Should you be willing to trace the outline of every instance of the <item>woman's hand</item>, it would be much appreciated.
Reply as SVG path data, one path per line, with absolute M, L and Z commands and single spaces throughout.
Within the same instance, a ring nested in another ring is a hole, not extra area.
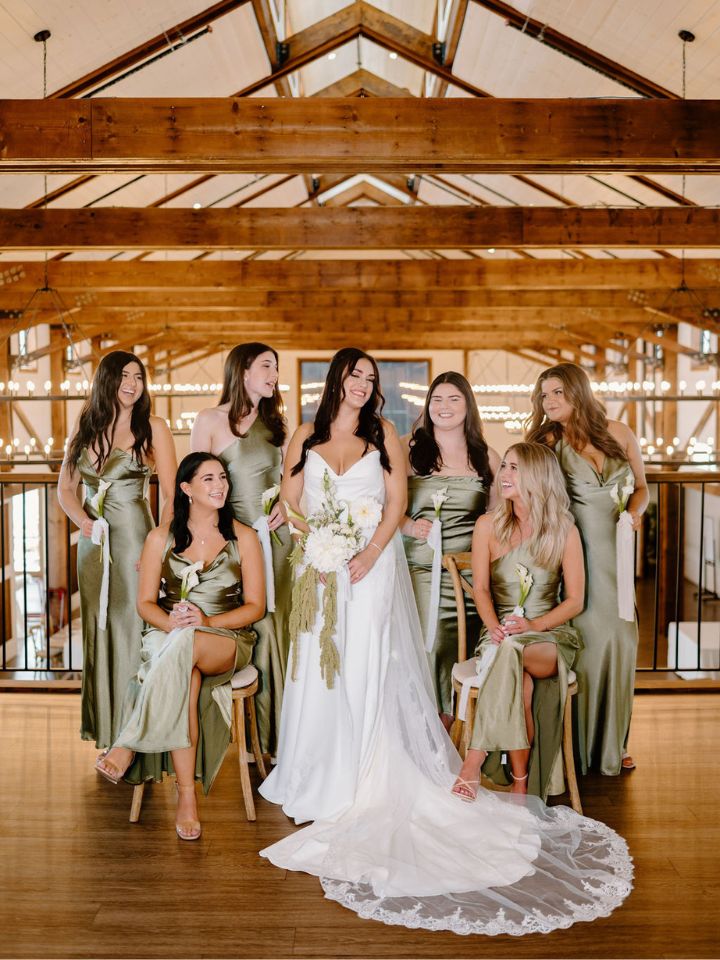
M 352 558 L 348 563 L 348 567 L 350 575 L 350 580 L 352 584 L 356 583 L 363 579 L 371 570 L 380 554 L 374 547 L 366 547 Z
M 81 536 L 88 538 L 92 537 L 92 532 L 94 523 L 93 519 L 86 517 L 82 522 L 80 528 L 80 532 Z
M 430 533 L 432 526 L 432 521 L 425 518 L 414 520 L 410 529 L 409 535 L 418 540 L 426 540 Z
M 632 528 L 634 532 L 640 531 L 642 524 L 642 514 L 632 511 L 627 511 L 632 521 Z
M 497 645 L 501 644 L 505 639 L 505 632 L 502 625 L 501 626 L 498 622 L 497 626 L 489 630 L 489 634 L 491 641 Z
M 175 604 L 169 614 L 170 624 L 171 629 L 182 628 L 193 626 L 209 626 L 209 620 L 199 607 L 187 600 L 183 600 Z
M 268 524 L 270 531 L 276 530 L 288 521 L 282 504 L 279 500 L 272 509 L 268 517 Z
M 504 619 L 503 628 L 505 635 L 516 635 L 531 631 L 535 629 L 532 622 L 524 617 L 516 614 L 510 614 Z

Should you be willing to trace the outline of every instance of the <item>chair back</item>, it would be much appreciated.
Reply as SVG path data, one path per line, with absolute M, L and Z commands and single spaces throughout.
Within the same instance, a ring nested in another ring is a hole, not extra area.
M 471 569 L 472 561 L 470 552 L 461 552 L 453 554 L 444 554 L 442 560 L 442 565 L 451 575 L 457 610 L 458 634 L 458 663 L 464 662 L 467 658 L 467 631 L 465 601 L 465 593 L 474 598 L 472 585 L 461 575 L 461 571 Z

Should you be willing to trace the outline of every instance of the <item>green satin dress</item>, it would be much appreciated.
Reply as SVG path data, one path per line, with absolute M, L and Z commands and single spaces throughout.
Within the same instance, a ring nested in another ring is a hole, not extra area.
M 556 676 L 534 681 L 532 708 L 536 734 L 530 753 L 528 791 L 545 800 L 550 793 L 561 793 L 564 789 L 561 761 L 562 722 L 566 696 L 568 672 L 572 669 L 582 644 L 577 630 L 567 624 L 549 631 L 530 632 L 507 638 L 497 648 L 496 655 L 479 689 L 471 747 L 488 751 L 489 755 L 483 766 L 483 772 L 496 782 L 507 783 L 501 764 L 501 751 L 529 748 L 523 702 L 523 675 L 522 650 L 527 645 L 540 642 L 553 642 L 557 645 L 558 672 Z M 561 569 L 546 570 L 534 561 L 525 546 L 521 545 L 491 563 L 491 591 L 495 608 L 500 622 L 518 605 L 520 584 L 515 565 L 523 564 L 534 578 L 524 606 L 525 617 L 530 620 L 541 616 L 558 605 L 561 587 Z M 479 655 L 486 646 L 495 646 L 483 627 L 477 651 Z
M 292 540 L 288 529 L 286 524 L 276 531 L 280 540 L 280 545 L 271 536 L 275 587 L 275 611 L 266 613 L 263 619 L 253 625 L 258 637 L 252 660 L 260 675 L 256 704 L 261 749 L 266 753 L 274 754 L 276 750 L 289 649 L 288 621 L 290 610 L 292 587 L 292 574 L 288 561 L 292 548 Z M 281 450 L 270 442 L 270 433 L 261 420 L 256 419 L 245 436 L 234 441 L 220 455 L 231 483 L 230 502 L 236 519 L 250 527 L 263 515 L 262 496 L 264 491 L 280 482 L 282 457 Z
M 452 477 L 431 475 L 427 476 L 409 476 L 408 481 L 408 514 L 413 520 L 422 519 L 433 521 L 436 516 L 431 496 L 446 486 L 448 499 L 442 506 L 440 517 L 442 524 L 442 553 L 470 552 L 475 521 L 487 510 L 488 490 L 480 478 L 469 476 Z M 451 575 L 442 569 L 438 621 L 434 645 L 428 655 L 439 711 L 452 716 L 452 669 L 458 658 L 457 610 Z M 425 540 L 402 536 L 424 637 L 426 629 L 430 600 L 433 552 Z M 472 650 L 479 634 L 480 622 L 475 606 L 470 597 L 465 595 L 468 651 Z M 470 570 L 462 574 L 470 581 Z
M 83 643 L 83 667 L 81 701 L 81 738 L 94 741 L 99 748 L 111 747 L 119 731 L 126 688 L 139 666 L 143 622 L 136 610 L 138 574 L 136 568 L 147 535 L 154 525 L 147 497 L 150 468 L 137 462 L 129 452 L 113 449 L 98 476 L 87 450 L 83 449 L 76 466 L 85 488 L 84 509 L 93 520 L 98 518 L 89 501 L 98 492 L 99 479 L 112 482 L 105 494 L 103 514 L 109 525 L 109 543 L 112 560 L 109 575 L 109 591 L 106 630 L 100 630 L 98 623 L 100 590 L 103 568 L 101 547 L 93 544 L 89 537 L 79 536 L 77 557 Z
M 572 510 L 582 538 L 586 568 L 586 604 L 584 610 L 573 622 L 582 633 L 585 646 L 575 668 L 578 678 L 577 713 L 576 717 L 579 753 L 582 773 L 593 767 L 608 775 L 618 775 L 628 738 L 632 709 L 638 639 L 637 623 L 619 619 L 618 612 L 616 563 L 616 528 L 618 513 L 610 491 L 615 483 L 621 488 L 630 469 L 627 461 L 606 457 L 601 474 L 569 445 L 562 440 L 555 449 L 567 481 Z
M 141 662 L 137 674 L 129 684 L 124 708 L 123 725 L 116 744 L 136 751 L 137 755 L 125 778 L 129 783 L 136 784 L 151 779 L 162 782 L 164 772 L 174 773 L 170 751 L 190 746 L 188 721 L 194 633 L 200 631 L 231 637 L 236 642 L 236 657 L 234 667 L 222 674 L 203 677 L 198 704 L 199 733 L 195 774 L 207 794 L 219 770 L 231 738 L 231 680 L 233 673 L 250 663 L 255 637 L 252 629 L 232 629 L 216 627 L 193 627 L 167 632 L 147 625 L 142 634 Z M 209 617 L 233 610 L 243 604 L 241 560 L 237 541 L 228 541 L 209 565 L 198 574 L 199 582 L 190 592 L 188 598 Z M 162 596 L 157 603 L 168 612 L 180 599 L 182 572 L 191 562 L 169 549 L 173 540 L 169 537 L 162 563 Z

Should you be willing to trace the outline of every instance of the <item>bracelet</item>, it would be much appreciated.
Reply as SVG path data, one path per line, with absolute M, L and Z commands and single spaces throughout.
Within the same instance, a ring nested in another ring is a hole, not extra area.
M 383 548 L 379 547 L 377 544 L 372 541 L 370 541 L 367 546 L 370 547 L 374 547 L 380 554 L 383 552 Z

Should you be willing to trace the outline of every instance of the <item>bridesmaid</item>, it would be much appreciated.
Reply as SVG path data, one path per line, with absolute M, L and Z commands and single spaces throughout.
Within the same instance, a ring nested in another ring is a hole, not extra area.
M 163 518 L 170 516 L 176 460 L 173 439 L 164 419 L 152 415 L 145 368 L 133 353 L 113 350 L 100 361 L 89 396 L 73 429 L 58 481 L 58 501 L 66 514 L 80 529 L 77 555 L 83 641 L 83 668 L 81 702 L 81 738 L 95 741 L 98 748 L 108 748 L 118 734 L 126 685 L 139 666 L 142 622 L 136 610 L 137 570 L 144 541 L 153 524 L 147 493 L 151 470 L 156 469 L 164 502 Z M 93 526 L 101 513 L 109 527 L 108 542 L 112 560 L 108 567 L 106 626 L 102 627 L 101 590 L 104 567 L 102 546 L 92 540 Z M 102 484 L 108 483 L 100 509 L 96 499 Z M 78 498 L 79 483 L 84 484 L 84 503 Z
M 237 520 L 251 527 L 263 514 L 262 496 L 264 491 L 280 483 L 286 428 L 278 385 L 278 354 L 270 347 L 256 341 L 235 346 L 226 359 L 222 394 L 219 406 L 200 411 L 192 429 L 191 450 L 207 450 L 218 456 L 225 466 L 231 485 L 230 504 Z M 260 685 L 256 700 L 260 740 L 263 752 L 275 754 L 289 646 L 288 623 L 292 582 L 287 560 L 293 546 L 279 500 L 268 516 L 269 528 L 274 534 L 270 539 L 274 577 L 275 609 L 253 626 L 258 635 L 253 660 L 260 674 Z
M 475 520 L 486 510 L 492 492 L 492 481 L 500 462 L 498 454 L 484 441 L 479 411 L 470 384 L 459 372 L 447 372 L 437 376 L 429 388 L 424 409 L 409 439 L 408 466 L 408 511 L 400 526 L 422 627 L 425 636 L 430 605 L 433 552 L 426 540 L 436 514 L 431 497 L 439 491 L 446 490 L 447 500 L 441 507 L 442 553 L 470 551 Z M 450 575 L 444 570 L 441 577 L 439 612 L 434 644 L 429 654 L 429 662 L 441 718 L 448 730 L 452 723 L 452 669 L 458 657 L 457 618 L 456 603 Z M 469 649 L 474 648 L 480 625 L 476 609 L 467 597 L 466 610 Z
M 568 674 L 582 645 L 576 630 L 567 623 L 582 610 L 584 595 L 584 572 L 581 541 L 573 520 L 559 465 L 546 446 L 521 442 L 508 448 L 498 474 L 501 500 L 495 511 L 477 520 L 472 545 L 474 596 L 484 625 L 477 654 L 491 661 L 480 684 L 471 745 L 453 791 L 465 800 L 476 798 L 482 763 L 485 774 L 503 783 L 499 751 L 508 751 L 514 793 L 532 793 L 546 800 L 548 794 L 564 792 L 561 762 L 562 725 Z M 521 575 L 531 577 L 521 595 Z
M 200 835 L 194 781 L 200 779 L 207 794 L 220 767 L 230 741 L 232 674 L 249 663 L 255 638 L 250 625 L 263 615 L 265 605 L 263 567 L 259 543 L 253 531 L 234 520 L 228 501 L 229 484 L 223 463 L 209 453 L 190 453 L 180 463 L 175 484 L 173 520 L 149 533 L 141 558 L 137 606 L 146 623 L 142 638 L 142 661 L 128 691 L 123 725 L 111 750 L 96 761 L 98 772 L 115 784 L 124 776 L 133 784 L 149 778 L 161 781 L 164 771 L 175 771 L 178 796 L 176 831 L 181 840 L 196 840 Z
M 582 773 L 593 767 L 608 775 L 618 775 L 622 769 L 632 769 L 636 766 L 627 749 L 633 697 L 638 636 L 637 623 L 618 618 L 616 559 L 616 527 L 618 511 L 610 491 L 616 486 L 621 489 L 629 473 L 635 487 L 627 505 L 635 530 L 639 529 L 649 498 L 639 445 L 632 431 L 624 423 L 608 420 L 600 403 L 594 398 L 587 374 L 575 364 L 564 362 L 542 372 L 532 394 L 532 418 L 527 432 L 528 440 L 545 443 L 555 451 L 566 479 L 572 508 L 582 539 L 585 553 L 587 593 L 584 611 L 574 621 L 586 644 L 576 667 L 579 683 L 577 722 Z

